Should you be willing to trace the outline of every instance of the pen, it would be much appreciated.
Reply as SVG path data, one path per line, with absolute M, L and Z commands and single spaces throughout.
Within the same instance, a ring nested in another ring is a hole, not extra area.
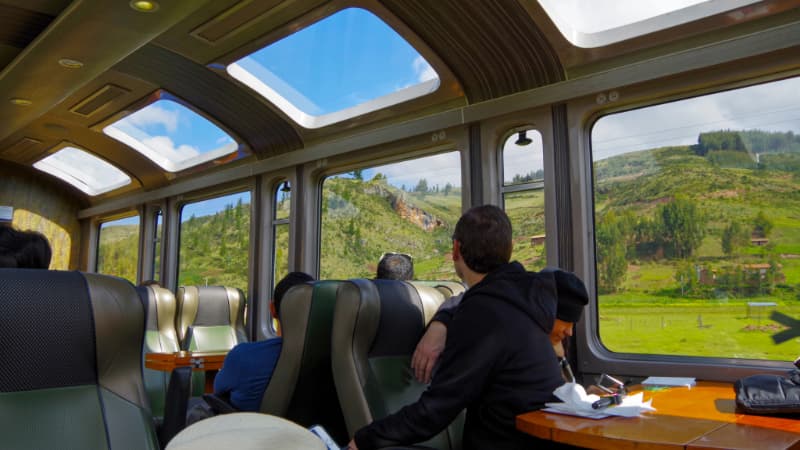
M 603 397 L 593 403 L 592 406 L 593 409 L 600 409 L 608 407 L 612 405 L 616 405 L 621 404 L 621 400 L 620 396 L 615 394 L 610 396 Z

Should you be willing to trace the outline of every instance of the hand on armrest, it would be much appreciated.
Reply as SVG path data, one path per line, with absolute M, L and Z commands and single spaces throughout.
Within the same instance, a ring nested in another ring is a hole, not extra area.
M 419 342 L 412 357 L 412 361 L 411 366 L 414 371 L 416 379 L 423 383 L 429 383 L 431 378 L 432 371 L 439 357 L 445 346 L 446 341 L 447 329 L 445 325 L 438 321 L 432 321 L 425 333 Z

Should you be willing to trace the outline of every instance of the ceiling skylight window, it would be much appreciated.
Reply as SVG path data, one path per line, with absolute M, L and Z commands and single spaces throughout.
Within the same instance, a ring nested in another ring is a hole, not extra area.
M 439 76 L 424 58 L 404 39 L 372 13 L 360 8 L 347 8 L 253 53 L 227 66 L 230 75 L 248 86 L 277 106 L 299 124 L 307 128 L 317 128 L 406 101 L 434 92 L 440 84 Z
M 591 48 L 603 46 L 704 18 L 759 2 L 756 0 L 573 0 L 537 0 L 567 40 L 577 47 Z
M 141 153 L 169 172 L 176 172 L 237 152 L 240 146 L 231 136 L 210 121 L 178 102 L 166 98 L 162 98 L 102 129 L 104 133 Z
M 65 146 L 64 148 L 33 164 L 35 168 L 66 181 L 87 194 L 94 196 L 131 184 L 131 178 L 113 165 L 83 150 L 70 146 Z

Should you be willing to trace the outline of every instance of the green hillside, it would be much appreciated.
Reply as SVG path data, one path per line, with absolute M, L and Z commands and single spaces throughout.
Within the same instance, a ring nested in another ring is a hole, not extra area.
M 415 274 L 419 279 L 451 279 L 455 277 L 449 255 L 452 246 L 450 238 L 460 213 L 460 190 L 454 188 L 446 195 L 442 193 L 422 192 L 408 193 L 388 184 L 382 179 L 368 181 L 346 178 L 328 178 L 323 188 L 321 256 L 321 277 L 332 279 L 359 277 L 374 277 L 379 257 L 385 252 L 401 252 L 410 254 L 414 258 Z

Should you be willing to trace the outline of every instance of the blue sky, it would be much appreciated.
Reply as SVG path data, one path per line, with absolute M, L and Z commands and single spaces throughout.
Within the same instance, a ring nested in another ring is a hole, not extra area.
M 386 24 L 371 13 L 359 8 L 347 8 L 264 48 L 237 62 L 250 72 L 255 74 L 298 108 L 311 115 L 320 115 L 338 111 L 436 77 L 436 73 L 415 49 Z

